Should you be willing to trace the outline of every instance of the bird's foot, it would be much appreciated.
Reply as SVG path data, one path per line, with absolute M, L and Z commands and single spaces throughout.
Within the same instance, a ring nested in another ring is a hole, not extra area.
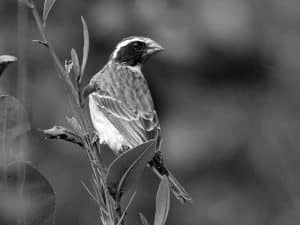
M 95 132 L 90 133 L 92 134 L 88 134 L 88 138 L 90 139 L 92 145 L 93 145 L 100 141 L 100 139 L 97 133 Z

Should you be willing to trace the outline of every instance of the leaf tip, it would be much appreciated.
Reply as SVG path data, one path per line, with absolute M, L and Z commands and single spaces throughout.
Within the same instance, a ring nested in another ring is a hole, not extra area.
M 169 211 L 170 201 L 170 189 L 169 182 L 167 176 L 164 175 L 162 178 L 160 183 L 159 186 L 156 197 L 156 209 L 155 214 L 154 225 L 164 225 L 167 219 Z
M 150 224 L 146 218 L 142 213 L 139 213 L 139 216 L 142 223 L 142 225 L 149 225 Z
M 46 27 L 46 25 L 47 19 L 51 9 L 52 9 L 53 5 L 55 4 L 56 0 L 46 0 L 44 1 L 43 16 L 43 26 Z

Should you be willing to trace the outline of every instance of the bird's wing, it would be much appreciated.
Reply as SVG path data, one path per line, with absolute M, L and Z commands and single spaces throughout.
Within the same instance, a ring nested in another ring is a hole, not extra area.
M 154 123 L 153 117 L 151 120 L 143 115 L 133 111 L 126 107 L 121 101 L 110 96 L 105 95 L 101 95 L 98 93 L 92 93 L 92 99 L 96 104 L 98 108 L 121 134 L 127 141 L 130 145 L 130 147 L 136 146 L 146 141 L 150 138 L 151 131 L 154 129 L 153 125 L 148 125 Z
M 126 66 L 116 65 L 112 64 L 106 66 L 99 74 L 98 76 L 94 77 L 92 82 L 96 83 L 97 87 L 97 91 L 92 95 L 93 100 L 101 111 L 118 131 L 120 132 L 132 147 L 140 144 L 148 140 L 156 137 L 156 129 L 159 125 L 157 115 L 153 103 L 150 91 L 147 82 L 140 70 L 133 70 Z

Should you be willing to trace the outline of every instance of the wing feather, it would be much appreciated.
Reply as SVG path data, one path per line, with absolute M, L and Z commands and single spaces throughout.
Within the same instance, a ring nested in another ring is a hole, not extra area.
M 134 147 L 152 138 L 155 131 L 159 126 L 157 115 L 152 102 L 151 94 L 146 81 L 141 72 L 134 71 L 124 67 L 115 65 L 116 66 L 109 66 L 104 69 L 94 81 L 99 86 L 98 91 L 92 94 L 92 98 L 101 111 L 118 131 L 121 133 L 130 145 L 129 147 Z
M 93 92 L 92 96 L 94 101 L 101 111 L 108 119 L 119 131 L 125 138 L 132 147 L 144 142 L 147 140 L 147 135 L 146 131 L 140 121 L 138 113 L 135 114 L 131 111 L 126 108 L 123 103 L 111 97 L 103 96 Z

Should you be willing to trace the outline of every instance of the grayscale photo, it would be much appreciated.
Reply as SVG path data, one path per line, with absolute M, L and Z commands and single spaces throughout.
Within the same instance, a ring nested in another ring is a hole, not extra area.
M 193 0 L 181 1 L 159 0 L 0 0 L 0 225 L 298 225 L 300 221 L 300 1 L 284 0 Z

